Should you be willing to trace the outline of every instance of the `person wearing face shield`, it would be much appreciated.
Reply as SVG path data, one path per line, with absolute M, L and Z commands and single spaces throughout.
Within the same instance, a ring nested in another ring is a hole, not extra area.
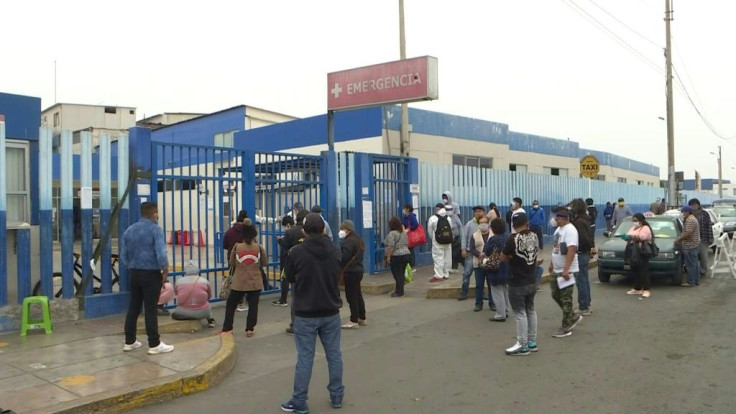
M 625 218 L 632 216 L 634 214 L 632 210 L 629 206 L 625 204 L 624 198 L 618 198 L 618 202 L 614 209 L 612 219 L 612 225 L 614 228 L 621 224 Z

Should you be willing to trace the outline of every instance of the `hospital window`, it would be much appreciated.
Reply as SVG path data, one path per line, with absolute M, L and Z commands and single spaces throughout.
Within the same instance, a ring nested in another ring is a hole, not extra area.
M 512 171 L 523 173 L 527 173 L 528 169 L 527 165 L 519 164 L 510 164 L 509 166 L 509 170 Z
M 29 181 L 29 157 L 28 144 L 24 142 L 7 140 L 6 143 L 6 172 L 5 176 L 6 184 L 6 190 L 7 226 L 11 227 L 30 222 Z

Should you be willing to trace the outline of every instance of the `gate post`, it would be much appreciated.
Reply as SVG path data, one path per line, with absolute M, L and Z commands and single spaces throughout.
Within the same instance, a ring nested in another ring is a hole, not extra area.
M 339 216 L 338 212 L 337 197 L 338 190 L 337 175 L 337 157 L 335 151 L 321 151 L 322 161 L 322 167 L 320 173 L 321 180 L 324 184 L 320 195 L 320 204 L 327 213 L 326 219 L 330 226 L 332 233 L 332 237 L 334 241 L 339 240 L 336 233 L 339 229 L 340 223 L 336 222 Z M 307 209 L 311 206 L 305 206 Z
M 372 183 L 372 159 L 369 154 L 361 153 L 355 153 L 354 156 L 354 196 L 355 204 L 353 217 L 350 217 L 354 222 L 356 232 L 360 235 L 364 242 L 366 255 L 364 253 L 363 264 L 366 273 L 373 274 L 375 271 L 375 262 L 376 244 L 373 219 L 373 215 L 370 211 L 370 219 L 364 223 L 363 219 L 368 211 L 363 207 L 366 202 L 365 208 L 369 205 L 373 208 L 374 190 Z M 370 223 L 370 227 L 365 225 Z
M 239 184 L 241 189 L 241 208 L 247 211 L 248 215 L 255 224 L 256 220 L 256 184 L 255 153 L 252 151 L 246 151 L 242 154 L 241 169 L 241 180 Z M 220 230 L 222 232 L 226 231 L 229 227 L 229 223 L 223 223 L 221 219 L 220 221 L 223 226 Z M 220 191 L 222 191 L 222 184 L 220 184 Z M 239 212 L 235 211 L 236 218 Z M 227 264 L 227 258 L 223 261 Z
M 134 127 L 129 129 L 129 171 L 136 174 L 136 178 L 129 193 L 128 199 L 130 200 L 129 209 L 130 223 L 136 223 L 140 218 L 140 206 L 142 202 L 149 201 L 157 201 L 157 188 L 152 188 L 152 172 L 151 129 L 140 127 Z

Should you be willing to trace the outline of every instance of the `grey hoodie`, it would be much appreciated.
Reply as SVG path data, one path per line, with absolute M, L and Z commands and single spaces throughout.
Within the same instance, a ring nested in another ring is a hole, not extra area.
M 460 208 L 458 204 L 453 200 L 451 192 L 449 190 L 442 193 L 442 196 L 446 196 L 447 200 L 446 205 L 450 205 L 454 208 L 452 213 L 453 214 L 459 218 L 460 216 Z M 448 212 L 448 215 L 450 215 L 450 212 Z

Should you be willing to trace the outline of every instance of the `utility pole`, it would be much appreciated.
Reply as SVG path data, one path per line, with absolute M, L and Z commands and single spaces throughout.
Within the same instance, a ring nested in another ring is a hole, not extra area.
M 410 152 L 409 146 L 408 115 L 408 104 L 402 102 L 401 107 L 401 119 L 400 142 L 400 155 L 404 156 L 404 155 L 408 156 Z M 405 36 L 404 13 L 404 0 L 399 0 L 399 16 L 400 46 L 400 60 L 406 60 L 406 41 Z
M 671 40 L 670 23 L 672 19 L 671 0 L 665 0 L 666 5 L 665 12 L 666 34 L 666 46 L 665 50 L 666 66 L 666 110 L 667 132 L 668 166 L 668 198 L 667 202 L 670 207 L 676 207 L 679 203 L 679 198 L 676 191 L 675 172 L 674 130 L 673 109 L 672 72 L 672 63 Z
M 718 146 L 718 190 L 719 198 L 723 198 L 722 176 L 722 161 L 721 146 Z

